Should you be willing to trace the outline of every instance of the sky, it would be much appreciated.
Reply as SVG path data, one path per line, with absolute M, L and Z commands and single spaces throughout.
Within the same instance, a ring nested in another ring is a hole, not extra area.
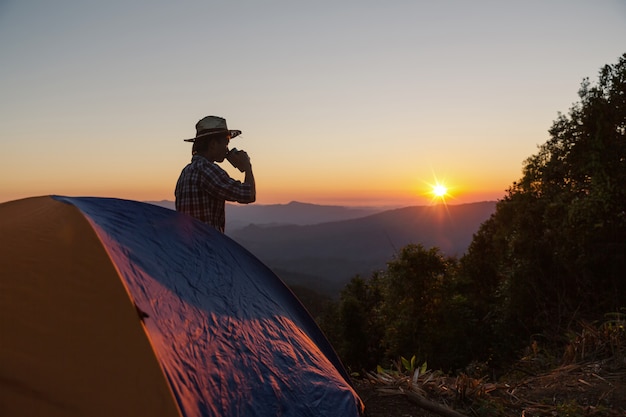
M 448 205 L 501 199 L 511 184 L 522 176 L 523 162 L 549 139 L 548 131 L 560 113 L 569 113 L 584 77 L 596 82 L 601 66 L 615 63 L 626 50 L 626 0 L 429 1 L 389 0 L 304 1 L 294 0 L 169 1 L 157 0 L 0 0 L 0 202 L 41 195 L 113 197 L 143 201 L 174 200 L 173 190 L 180 171 L 191 159 L 191 144 L 182 140 L 195 136 L 195 123 L 208 114 L 226 118 L 229 128 L 244 131 L 231 145 L 250 154 L 257 184 L 257 204 L 273 204 L 297 201 L 319 204 L 374 206 L 407 206 L 433 203 L 432 186 L 440 182 L 448 188 Z M 242 174 L 225 163 L 223 167 L 234 177 L 243 181 Z

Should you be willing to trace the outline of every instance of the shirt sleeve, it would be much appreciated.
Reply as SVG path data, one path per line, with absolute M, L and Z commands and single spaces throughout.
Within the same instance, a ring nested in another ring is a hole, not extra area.
M 201 185 L 204 190 L 216 198 L 222 199 L 228 201 L 233 201 L 241 203 L 249 203 L 253 201 L 252 188 L 250 184 L 243 183 L 230 177 L 227 172 L 216 164 L 210 162 L 203 171 L 204 175 L 202 177 Z

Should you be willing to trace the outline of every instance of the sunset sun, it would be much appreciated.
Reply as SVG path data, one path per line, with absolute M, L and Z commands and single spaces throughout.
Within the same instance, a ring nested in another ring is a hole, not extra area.
M 446 196 L 447 192 L 448 191 L 446 186 L 441 184 L 437 184 L 433 186 L 432 192 L 435 197 L 442 198 Z
M 432 182 L 423 181 L 427 187 L 424 191 L 424 195 L 428 195 L 431 199 L 431 203 L 441 203 L 446 204 L 448 199 L 454 198 L 451 193 L 451 188 L 445 181 L 438 179 L 435 175 Z

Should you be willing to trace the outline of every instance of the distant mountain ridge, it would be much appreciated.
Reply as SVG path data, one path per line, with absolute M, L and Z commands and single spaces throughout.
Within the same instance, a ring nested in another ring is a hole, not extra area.
M 410 243 L 421 244 L 427 248 L 437 246 L 444 254 L 460 256 L 466 251 L 480 225 L 495 212 L 496 201 L 456 205 L 416 206 L 388 210 L 374 207 L 358 208 L 338 206 L 322 206 L 297 202 L 275 205 L 227 205 L 227 223 L 226 234 L 250 251 L 273 270 L 288 284 L 307 287 L 330 296 L 336 296 L 349 280 L 356 275 L 368 276 L 376 270 L 382 270 L 400 249 Z M 173 208 L 173 202 L 151 202 L 164 207 Z
M 269 205 L 251 204 L 226 204 L 226 232 L 253 224 L 260 225 L 309 225 L 327 222 L 345 220 L 363 217 L 386 210 L 386 207 L 356 207 L 325 205 L 320 205 L 293 201 L 286 204 L 273 204 Z M 175 206 L 173 201 L 164 200 L 160 201 L 146 201 L 148 203 L 174 210 Z
M 383 269 L 400 249 L 410 243 L 421 244 L 427 248 L 437 246 L 444 254 L 460 256 L 465 252 L 478 228 L 495 210 L 496 201 L 469 204 L 409 207 L 385 211 L 360 218 L 309 225 L 262 226 L 252 225 L 228 233 L 231 237 L 280 274 L 286 282 L 316 288 L 335 295 L 356 274 L 368 276 L 374 271 Z M 303 277 L 308 277 L 307 282 L 303 282 Z

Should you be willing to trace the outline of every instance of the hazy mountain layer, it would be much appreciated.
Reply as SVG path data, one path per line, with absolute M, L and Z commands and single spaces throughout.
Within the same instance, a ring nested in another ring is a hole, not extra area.
M 360 218 L 308 225 L 259 226 L 253 225 L 227 233 L 273 269 L 288 283 L 306 286 L 334 296 L 356 274 L 368 276 L 374 271 L 382 269 L 400 248 L 410 243 L 421 244 L 427 248 L 438 246 L 445 254 L 460 256 L 465 252 L 478 228 L 495 210 L 495 201 L 468 204 L 410 207 L 385 211 Z
M 274 204 L 270 205 L 250 204 L 246 205 L 226 203 L 226 228 L 227 232 L 242 228 L 251 224 L 262 225 L 311 225 L 320 223 L 345 220 L 358 218 L 384 211 L 386 207 L 356 207 L 321 205 L 297 202 L 291 202 L 287 204 Z M 161 201 L 150 201 L 149 203 L 171 209 L 175 209 L 173 201 L 165 200 Z

